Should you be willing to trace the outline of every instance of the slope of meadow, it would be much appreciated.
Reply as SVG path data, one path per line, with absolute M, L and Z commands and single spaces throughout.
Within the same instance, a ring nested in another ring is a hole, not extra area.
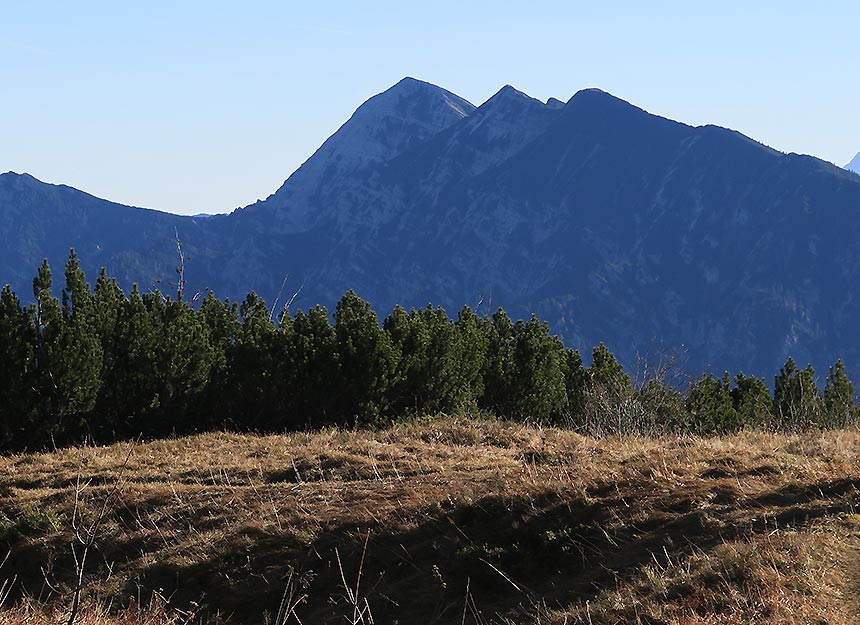
M 237 623 L 663 623 L 858 623 L 860 432 L 846 431 L 792 435 L 746 432 L 723 438 L 587 438 L 572 432 L 493 421 L 444 419 L 377 431 L 339 431 L 259 437 L 221 433 L 147 443 L 63 449 L 54 452 L 0 457 L 0 541 L 11 550 L 0 571 L 5 597 L 0 623 L 67 623 L 75 584 L 76 560 L 91 528 L 95 539 L 83 567 L 79 624 Z

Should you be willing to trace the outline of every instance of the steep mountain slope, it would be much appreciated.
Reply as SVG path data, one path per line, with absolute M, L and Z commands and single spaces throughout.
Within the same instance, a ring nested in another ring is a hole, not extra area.
M 2 277 L 26 297 L 35 267 L 43 255 L 64 259 L 68 246 L 77 247 L 89 272 L 104 264 L 127 283 L 171 279 L 176 262 L 174 228 L 193 259 L 188 264 L 189 290 L 210 289 L 237 299 L 253 288 L 271 301 L 288 274 L 288 291 L 303 286 L 298 306 L 333 305 L 344 291 L 352 287 L 385 315 L 396 303 L 417 307 L 433 302 L 454 312 L 466 303 L 486 312 L 501 305 L 518 317 L 537 312 L 572 344 L 586 349 L 603 340 L 631 366 L 639 354 L 652 359 L 668 352 L 680 352 L 693 372 L 709 366 L 771 376 L 788 355 L 821 368 L 841 356 L 860 370 L 860 335 L 853 328 L 860 306 L 850 287 L 860 281 L 860 177 L 811 157 L 781 154 L 733 131 L 711 126 L 694 128 L 650 114 L 599 90 L 580 91 L 565 104 L 553 99 L 544 104 L 507 86 L 478 108 L 440 88 L 409 78 L 365 103 L 273 196 L 230 215 L 197 220 L 113 205 L 75 191 L 9 175 L 0 178 L 0 237 L 5 242 Z
M 310 229 L 316 213 L 310 210 L 316 195 L 325 187 L 347 181 L 347 185 L 354 184 L 354 174 L 365 166 L 388 160 L 428 139 L 471 113 L 476 108 L 472 104 L 450 92 L 430 84 L 407 77 L 386 91 L 371 98 L 357 109 L 350 119 L 317 150 L 265 203 L 265 212 L 255 211 L 256 206 L 249 207 L 249 211 L 273 225 L 281 232 L 300 232 Z
M 855 173 L 860 174 L 860 153 L 859 151 L 852 160 L 852 161 L 845 165 L 844 168 Z

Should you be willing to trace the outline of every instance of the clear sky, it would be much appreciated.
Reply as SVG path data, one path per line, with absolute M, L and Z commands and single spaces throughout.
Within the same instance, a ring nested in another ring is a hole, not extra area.
M 236 2 L 33 1 L 1 3 L 0 18 L 0 171 L 28 172 L 47 182 L 64 183 L 117 202 L 182 213 L 225 212 L 268 196 L 365 100 L 408 75 L 445 87 L 478 105 L 507 83 L 543 101 L 551 95 L 565 101 L 581 88 L 600 87 L 649 111 L 693 125 L 712 123 L 734 128 L 779 150 L 812 154 L 844 166 L 860 149 L 859 2 L 793 1 L 650 2 L 505 1 L 366 2 Z

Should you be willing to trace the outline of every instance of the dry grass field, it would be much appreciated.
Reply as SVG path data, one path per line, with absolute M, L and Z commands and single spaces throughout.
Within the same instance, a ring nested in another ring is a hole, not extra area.
M 0 559 L 11 550 L 0 571 L 1 623 L 67 623 L 76 587 L 82 600 L 75 622 L 84 625 L 216 623 L 361 623 L 696 624 L 855 624 L 860 622 L 860 433 L 841 431 L 795 435 L 745 433 L 723 438 L 586 438 L 572 432 L 502 422 L 446 419 L 373 432 L 336 431 L 260 437 L 218 433 L 149 443 L 63 449 L 54 452 L 0 457 Z

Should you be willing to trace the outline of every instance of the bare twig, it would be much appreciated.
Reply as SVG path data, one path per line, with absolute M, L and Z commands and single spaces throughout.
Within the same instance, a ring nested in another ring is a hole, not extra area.
M 279 318 L 279 322 L 283 320 L 284 316 L 288 314 L 290 307 L 301 292 L 304 286 L 304 281 L 299 287 L 295 293 L 291 296 L 285 304 L 281 314 Z
M 497 573 L 515 589 L 519 592 L 524 592 L 511 578 L 498 568 L 485 559 L 480 557 L 479 560 L 488 566 Z
M 79 465 L 74 497 L 74 504 L 71 523 L 75 538 L 80 545 L 79 550 L 74 541 L 70 544 L 75 567 L 76 584 L 72 596 L 72 602 L 68 619 L 65 625 L 74 625 L 80 609 L 82 592 L 84 588 L 84 576 L 87 557 L 90 551 L 94 546 L 101 526 L 107 515 L 108 506 L 118 492 L 122 484 L 122 479 L 128 466 L 135 447 L 135 442 L 133 442 L 120 469 L 114 486 L 103 500 L 100 510 L 94 520 L 88 526 L 84 524 L 80 507 L 80 496 L 84 488 L 89 485 L 89 480 L 82 486 L 81 473 L 81 466 Z
M 278 302 L 286 285 L 289 275 L 290 274 L 286 273 L 281 286 L 273 303 L 270 313 L 270 320 L 273 321 L 274 319 L 274 314 L 277 307 Z
M 176 269 L 176 273 L 178 274 L 177 293 L 177 300 L 182 302 L 186 282 L 185 277 L 185 265 L 186 259 L 182 249 L 181 241 L 178 233 L 178 229 L 175 227 L 175 237 L 179 261 L 179 265 Z
M 279 608 L 274 625 L 285 625 L 292 616 L 299 625 L 303 624 L 294 610 L 299 604 L 304 603 L 307 598 L 307 594 L 301 593 L 297 590 L 294 580 L 294 571 L 291 569 Z
M 350 625 L 356 625 L 363 624 L 372 625 L 374 622 L 369 604 L 366 598 L 362 601 L 359 594 L 361 581 L 367 548 L 369 543 L 370 531 L 368 531 L 364 544 L 354 589 L 350 587 L 346 580 L 339 552 L 336 547 L 335 553 L 343 587 L 347 599 L 353 610 L 351 620 L 347 619 Z
M 17 575 L 13 575 L 10 581 L 9 579 L 4 580 L 0 586 L 0 609 L 7 599 L 17 579 Z M 11 550 L 9 550 L 0 565 L 1 569 L 11 555 Z

